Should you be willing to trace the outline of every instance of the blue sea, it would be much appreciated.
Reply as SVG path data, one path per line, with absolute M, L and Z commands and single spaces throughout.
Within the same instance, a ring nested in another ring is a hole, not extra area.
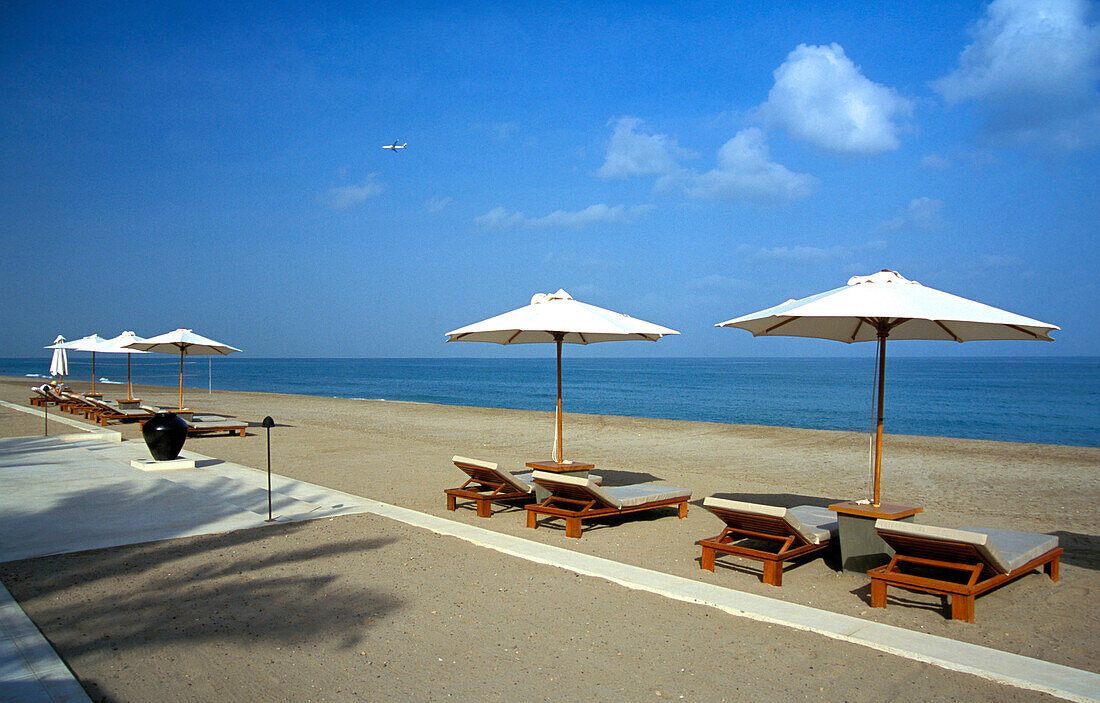
M 730 358 L 563 359 L 563 398 L 566 412 L 839 430 L 869 431 L 874 413 L 874 358 Z M 1100 447 L 1100 358 L 898 358 L 888 359 L 885 426 L 888 433 L 954 437 Z M 428 359 L 312 359 L 196 357 L 185 362 L 185 384 L 187 388 L 262 391 L 333 397 L 416 401 L 429 403 L 553 411 L 556 387 L 554 358 Z M 178 385 L 178 359 L 158 355 L 133 360 L 133 382 L 172 386 Z M 47 376 L 49 357 L 30 359 L 0 358 L 0 376 Z M 125 357 L 98 355 L 95 375 L 105 383 L 125 383 Z M 91 380 L 91 360 L 70 354 L 70 378 Z

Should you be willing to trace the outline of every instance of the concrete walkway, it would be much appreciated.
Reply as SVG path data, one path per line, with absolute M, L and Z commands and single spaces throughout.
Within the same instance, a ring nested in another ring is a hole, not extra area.
M 267 473 L 188 452 L 181 455 L 196 460 L 197 469 L 151 472 L 130 467 L 131 459 L 149 458 L 144 444 L 117 442 L 117 432 L 0 440 L 0 562 L 268 525 Z M 41 703 L 89 702 L 82 687 L 6 589 L 0 586 L 0 702 Z M 277 522 L 306 520 L 367 511 L 367 500 L 322 487 L 272 475 L 272 510 Z
M 196 460 L 196 469 L 150 472 L 130 467 L 131 459 L 147 458 L 147 450 L 139 443 L 115 443 L 96 438 L 77 440 L 68 437 L 0 439 L 0 483 L 6 489 L 0 499 L 0 561 L 241 529 L 267 524 L 267 473 L 185 451 L 182 455 Z M 678 600 L 710 606 L 731 614 L 815 633 L 914 660 L 1075 701 L 1100 700 L 1100 676 L 1090 672 L 734 590 L 595 557 L 273 475 L 273 510 L 280 520 L 306 520 L 365 511 L 532 561 L 548 564 Z M 69 671 L 6 592 L 0 587 L 0 700 L 41 701 L 88 700 Z

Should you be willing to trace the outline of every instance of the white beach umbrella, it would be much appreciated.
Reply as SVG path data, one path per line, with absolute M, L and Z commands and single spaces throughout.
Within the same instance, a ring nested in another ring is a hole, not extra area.
M 132 331 L 125 331 L 115 337 L 105 340 L 99 345 L 96 351 L 103 353 L 114 353 L 112 354 L 125 353 L 127 356 L 127 371 L 126 400 L 132 400 L 131 365 L 131 360 L 132 354 L 136 353 L 143 354 L 148 352 L 128 347 L 129 344 L 145 341 L 144 338 L 139 337 Z
M 849 343 L 878 340 L 877 417 L 873 474 L 873 505 L 880 505 L 880 488 L 886 339 L 946 340 L 959 342 L 986 340 L 1034 340 L 1053 341 L 1049 334 L 1058 327 L 924 286 L 893 271 L 884 270 L 871 275 L 851 277 L 846 286 L 798 300 L 791 300 L 771 308 L 716 324 L 751 331 L 754 336 L 794 336 L 828 339 Z
M 180 362 L 179 410 L 183 410 L 183 364 L 184 356 L 195 355 L 227 355 L 241 350 L 193 333 L 190 329 L 179 328 L 173 331 L 137 342 L 124 345 L 127 349 L 134 349 L 142 351 L 179 354 Z
M 63 379 L 64 376 L 68 375 L 68 370 L 67 349 L 57 346 L 64 343 L 65 339 L 62 335 L 58 335 L 53 344 L 47 347 L 53 349 L 50 367 L 50 372 L 51 376 L 57 376 Z
M 664 336 L 680 334 L 674 330 L 574 300 L 564 289 L 552 294 L 535 294 L 529 305 L 446 333 L 447 341 L 475 341 L 502 344 L 555 343 L 557 348 L 556 462 L 562 463 L 562 411 L 561 352 L 563 343 L 584 344 L 609 341 L 636 340 L 655 341 Z
M 91 352 L 92 356 L 92 380 L 91 393 L 95 394 L 95 382 L 96 378 L 95 367 L 95 355 L 100 344 L 106 340 L 97 334 L 93 334 L 73 341 L 57 343 L 46 348 L 61 349 L 75 351 L 84 351 Z

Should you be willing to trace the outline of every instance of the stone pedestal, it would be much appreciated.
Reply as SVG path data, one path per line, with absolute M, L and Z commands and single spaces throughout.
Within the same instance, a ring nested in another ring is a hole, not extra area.
M 847 572 L 864 574 L 870 569 L 887 564 L 895 551 L 880 538 L 874 526 L 877 519 L 897 520 L 909 522 L 915 522 L 915 514 L 922 512 L 924 508 L 883 503 L 877 506 L 849 501 L 828 506 L 830 510 L 838 513 L 838 528 L 843 569 Z

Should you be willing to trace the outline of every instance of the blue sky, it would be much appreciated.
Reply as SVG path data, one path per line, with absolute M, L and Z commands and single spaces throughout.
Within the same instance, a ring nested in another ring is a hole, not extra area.
M 603 344 L 582 351 L 591 356 L 872 355 L 871 346 L 751 336 L 713 323 L 844 284 L 850 276 L 890 268 L 924 284 L 1062 326 L 1055 343 L 896 343 L 896 354 L 1100 355 L 1097 277 L 1100 15 L 1097 4 L 1067 0 L 998 0 L 992 3 L 586 3 L 569 9 L 522 3 L 359 4 L 190 3 L 4 4 L 0 11 L 0 266 L 5 303 L 0 309 L 0 356 L 37 356 L 56 334 L 113 336 L 128 328 L 146 337 L 183 326 L 241 348 L 251 356 L 463 356 L 552 354 L 552 350 L 442 343 L 445 331 L 527 304 L 533 293 L 566 289 L 576 298 L 678 329 L 683 335 L 650 344 Z M 380 149 L 396 138 L 409 144 L 401 154 Z

